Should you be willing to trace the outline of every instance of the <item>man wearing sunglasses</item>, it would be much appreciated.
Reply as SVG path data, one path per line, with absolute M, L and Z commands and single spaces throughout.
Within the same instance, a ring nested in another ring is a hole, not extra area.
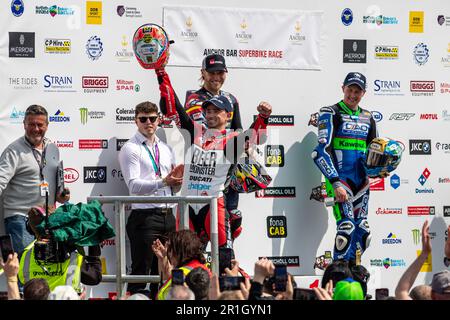
M 135 196 L 140 195 L 169 196 L 173 195 L 173 188 L 178 188 L 182 184 L 181 167 L 176 165 L 174 152 L 172 148 L 160 140 L 155 134 L 159 124 L 158 107 L 153 103 L 146 101 L 137 105 L 135 109 L 135 122 L 138 130 L 134 136 L 124 144 L 119 154 L 119 162 L 123 176 L 129 190 L 130 195 Z M 157 261 L 151 248 L 153 241 L 165 234 L 175 230 L 175 219 L 173 210 L 174 204 L 139 203 L 141 204 L 132 204 L 132 210 L 127 222 L 126 229 L 130 242 L 132 266 L 132 275 L 139 275 L 158 274 L 158 266 Z M 145 289 L 145 283 L 137 283 L 128 285 L 129 291 L 133 294 Z M 158 287 L 153 283 L 150 287 L 152 298 L 156 295 Z

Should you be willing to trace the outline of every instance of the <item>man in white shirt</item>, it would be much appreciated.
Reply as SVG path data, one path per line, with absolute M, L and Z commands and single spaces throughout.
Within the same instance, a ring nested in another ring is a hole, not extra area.
M 135 122 L 139 131 L 132 138 L 125 143 L 119 154 L 119 161 L 122 173 L 129 190 L 130 195 L 172 196 L 172 187 L 180 186 L 182 182 L 182 169 L 180 172 L 180 166 L 176 167 L 174 150 L 155 136 L 159 124 L 158 107 L 153 103 L 146 101 L 137 105 L 135 109 Z M 132 210 L 127 222 L 126 229 L 130 241 L 132 265 L 132 275 L 141 275 L 158 274 L 158 264 L 151 247 L 154 240 L 158 239 L 163 240 L 166 233 L 175 230 L 176 224 L 173 208 L 175 204 L 143 203 L 139 204 L 132 204 Z M 128 285 L 129 291 L 134 294 L 145 288 L 145 283 L 137 283 Z M 152 298 L 156 295 L 157 285 L 150 285 Z

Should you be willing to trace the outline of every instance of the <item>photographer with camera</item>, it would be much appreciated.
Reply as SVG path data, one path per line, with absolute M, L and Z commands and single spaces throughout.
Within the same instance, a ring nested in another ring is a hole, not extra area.
M 49 232 L 48 225 L 48 213 L 41 207 L 34 207 L 28 213 L 29 219 L 28 221 L 29 227 L 37 239 L 27 246 L 21 255 L 19 271 L 18 275 L 19 281 L 23 284 L 31 279 L 38 278 L 42 278 L 47 280 L 50 290 L 54 290 L 57 286 L 66 285 L 72 286 L 74 290 L 81 294 L 82 292 L 82 283 L 86 285 L 96 285 L 100 283 L 102 279 L 100 254 L 101 250 L 99 245 L 90 245 L 86 256 L 83 248 L 74 244 L 74 239 L 63 241 L 58 241 L 53 234 L 56 230 L 52 229 L 52 233 Z M 38 226 L 45 220 L 46 227 L 44 232 L 39 232 L 41 226 Z M 70 218 L 70 214 L 62 211 L 62 215 L 66 215 L 66 218 Z

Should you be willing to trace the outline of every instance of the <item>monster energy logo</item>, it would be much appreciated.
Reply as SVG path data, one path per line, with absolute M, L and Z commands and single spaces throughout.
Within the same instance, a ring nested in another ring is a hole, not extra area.
M 80 112 L 81 120 L 81 122 L 83 125 L 87 123 L 88 117 L 88 109 L 86 108 L 79 108 Z
M 366 149 L 366 145 L 365 141 L 361 141 L 354 139 L 349 139 L 335 138 L 333 142 L 333 147 L 338 150 L 360 150 L 365 151 Z
M 419 244 L 420 238 L 420 230 L 418 229 L 413 229 L 412 231 L 413 237 L 413 241 L 415 245 Z

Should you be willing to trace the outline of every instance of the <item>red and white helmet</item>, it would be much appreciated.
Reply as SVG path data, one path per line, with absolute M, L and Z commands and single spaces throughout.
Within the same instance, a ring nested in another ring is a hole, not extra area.
M 167 34 L 161 26 L 151 23 L 145 24 L 139 27 L 134 34 L 133 39 L 133 48 L 135 56 L 142 67 L 146 69 L 157 69 L 163 67 L 167 62 L 169 55 L 169 48 L 170 42 Z

